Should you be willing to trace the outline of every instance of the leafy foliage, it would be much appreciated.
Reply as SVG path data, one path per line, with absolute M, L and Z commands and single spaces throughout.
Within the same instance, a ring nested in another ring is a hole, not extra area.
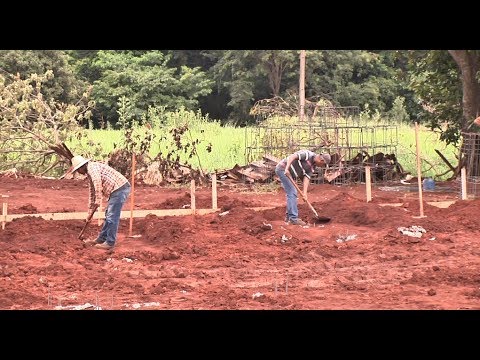
M 69 104 L 61 103 L 51 98 L 47 100 L 42 92 L 42 84 L 53 78 L 53 71 L 48 71 L 43 75 L 33 74 L 24 79 L 19 76 L 0 77 L 0 169 L 8 169 L 14 167 L 20 170 L 36 173 L 45 173 L 55 168 L 59 171 L 58 165 L 64 164 L 68 159 L 59 157 L 57 149 L 61 149 L 60 145 L 67 139 L 82 133 L 82 128 L 79 124 L 85 121 L 91 114 L 90 110 L 94 104 L 88 101 L 88 93 L 83 94 L 82 98 L 75 104 Z
M 228 105 L 233 110 L 229 117 L 240 119 L 248 118 L 249 111 L 255 100 L 270 97 L 278 96 L 283 89 L 284 91 L 282 80 L 285 75 L 297 65 L 298 51 L 288 50 L 226 50 L 222 51 L 212 51 L 205 54 L 216 61 L 211 69 L 214 78 L 220 86 L 227 89 L 230 97 Z M 242 124 L 239 120 L 238 124 Z
M 93 96 L 97 104 L 97 111 L 114 124 L 118 121 L 118 100 L 123 97 L 128 98 L 131 103 L 133 116 L 140 119 L 142 115 L 150 107 L 164 106 L 170 109 L 178 108 L 182 106 L 188 109 L 195 109 L 198 105 L 198 99 L 202 96 L 208 95 L 211 91 L 212 81 L 208 79 L 203 71 L 199 68 L 190 68 L 186 66 L 176 68 L 167 66 L 172 57 L 159 51 L 105 51 L 101 50 L 91 59 L 88 71 L 84 60 L 82 64 L 83 73 L 89 73 L 94 76 L 93 85 Z
M 0 50 L 0 68 L 4 70 L 4 73 L 13 74 L 18 74 L 20 78 L 24 79 L 33 74 L 43 74 L 50 70 L 53 75 L 43 80 L 42 89 L 43 96 L 48 100 L 53 99 L 57 101 L 66 103 L 75 102 L 87 88 L 88 84 L 75 77 L 74 71 L 72 67 L 68 62 L 69 58 L 65 52 L 60 50 Z M 7 76 L 6 81 L 10 81 Z
M 391 108 L 395 99 L 399 94 L 402 83 L 396 78 L 394 68 L 389 64 L 393 61 L 388 57 L 389 53 L 356 50 L 352 51 L 342 50 L 308 50 L 306 60 L 306 97 L 311 98 L 315 97 L 329 100 L 336 106 L 359 106 L 363 109 L 367 103 L 370 108 L 377 109 L 381 112 L 386 112 Z M 218 50 L 210 52 L 206 55 L 217 60 L 210 70 L 219 87 L 228 89 L 229 99 L 228 105 L 232 110 L 229 117 L 237 119 L 237 124 L 242 125 L 253 121 L 248 116 L 249 110 L 256 101 L 277 96 L 286 97 L 288 93 L 298 94 L 299 70 L 299 51 L 283 50 L 232 50 L 222 51 Z
M 446 50 L 435 50 L 433 51 L 413 51 L 409 53 L 409 86 L 414 91 L 418 103 L 422 106 L 423 110 L 419 117 L 419 122 L 426 124 L 432 129 L 441 133 L 440 139 L 449 143 L 457 144 L 460 138 L 462 111 L 462 89 L 460 79 L 460 73 L 458 68 L 453 60 Z
M 408 123 L 410 119 L 410 117 L 408 113 L 404 104 L 405 102 L 405 98 L 399 96 L 394 100 L 393 105 L 391 109 L 388 113 L 387 115 L 391 122 L 399 124 L 402 123 Z

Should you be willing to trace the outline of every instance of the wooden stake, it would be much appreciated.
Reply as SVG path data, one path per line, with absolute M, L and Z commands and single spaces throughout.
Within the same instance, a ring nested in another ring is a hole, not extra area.
M 420 216 L 420 217 L 424 217 L 423 198 L 422 186 L 421 169 L 420 145 L 419 140 L 419 129 L 418 124 L 419 123 L 415 122 L 415 132 L 416 146 L 417 166 L 418 188 L 419 194 Z
M 305 113 L 305 66 L 306 50 L 301 50 L 300 53 L 300 69 L 299 90 L 299 120 L 301 123 L 304 119 Z
M 365 170 L 366 186 L 366 192 L 367 202 L 369 202 L 372 200 L 371 189 L 371 170 L 370 166 L 365 166 Z
M 463 167 L 461 169 L 461 198 L 462 200 L 466 200 L 468 199 L 467 192 L 466 172 L 466 168 L 464 167 Z
M 192 179 L 191 182 L 191 209 L 192 215 L 195 215 L 196 213 L 195 194 L 195 180 Z
M 6 198 L 5 199 L 2 205 L 2 230 L 6 229 L 5 228 L 6 223 L 7 219 L 8 205 L 7 200 L 8 196 L 6 195 L 2 195 L 2 198 Z
M 132 155 L 131 176 L 131 184 L 130 213 L 129 234 L 130 238 L 132 236 L 133 222 L 134 199 L 134 189 L 135 177 L 135 173 L 136 161 L 135 154 L 133 151 Z
M 217 208 L 217 177 L 216 172 L 215 172 L 212 177 L 212 209 L 216 210 Z
M 98 208 L 98 212 L 101 213 L 102 213 L 103 209 L 102 203 L 101 202 Z M 100 217 L 98 217 L 98 226 L 101 226 L 102 224 L 102 218 Z

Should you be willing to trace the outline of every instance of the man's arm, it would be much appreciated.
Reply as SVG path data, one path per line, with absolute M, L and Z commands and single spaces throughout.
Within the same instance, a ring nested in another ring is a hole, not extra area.
M 304 175 L 303 182 L 303 193 L 305 197 L 306 200 L 308 198 L 307 193 L 310 181 L 309 177 L 305 176 Z
M 289 171 L 291 165 L 294 160 L 298 160 L 299 158 L 298 154 L 296 153 L 292 154 L 287 158 L 287 161 L 285 169 L 285 174 L 288 175 Z
M 89 171 L 89 175 L 91 180 L 90 184 L 90 191 L 89 212 L 90 212 L 97 207 L 101 206 L 102 198 L 102 185 L 100 172 L 98 168 L 92 166 L 88 169 Z

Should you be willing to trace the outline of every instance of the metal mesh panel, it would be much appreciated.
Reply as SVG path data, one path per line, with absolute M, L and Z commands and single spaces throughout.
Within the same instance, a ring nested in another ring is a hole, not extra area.
M 268 155 L 281 159 L 298 150 L 308 149 L 318 153 L 327 152 L 332 155 L 332 161 L 327 170 L 319 168 L 312 182 L 325 182 L 331 174 L 336 174 L 336 178 L 328 181 L 337 184 L 353 183 L 365 181 L 364 167 L 368 164 L 372 169 L 372 182 L 389 180 L 398 175 L 398 169 L 396 165 L 396 155 L 398 143 L 398 130 L 396 126 L 383 124 L 372 125 L 361 121 L 356 107 L 340 108 L 320 108 L 314 116 L 301 123 L 295 118 L 288 118 L 283 122 L 279 120 L 271 123 L 261 122 L 255 127 L 246 129 L 245 139 L 246 163 L 250 163 Z
M 466 183 L 467 187 L 466 190 L 468 198 L 476 198 L 480 196 L 480 133 L 462 133 L 461 160 L 462 167 L 465 167 L 466 173 Z

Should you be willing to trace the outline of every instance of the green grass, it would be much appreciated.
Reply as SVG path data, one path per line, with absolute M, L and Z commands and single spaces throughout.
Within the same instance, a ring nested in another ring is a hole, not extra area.
M 198 139 L 197 149 L 198 155 L 188 159 L 187 154 L 181 152 L 181 160 L 190 164 L 196 168 L 201 167 L 205 171 L 224 170 L 232 168 L 236 165 L 245 165 L 245 134 L 250 129 L 229 127 L 222 127 L 215 123 L 200 126 L 191 130 L 191 137 L 185 134 L 183 143 Z M 422 166 L 422 176 L 429 176 L 434 177 L 447 171 L 448 167 L 435 151 L 437 148 L 455 167 L 457 163 L 456 157 L 457 151 L 453 145 L 447 146 L 439 140 L 438 134 L 420 126 L 419 137 Z M 397 159 L 404 169 L 413 175 L 417 176 L 415 130 L 414 126 L 400 125 L 398 129 L 398 138 Z M 89 137 L 94 143 L 98 143 L 101 150 L 100 158 L 106 158 L 114 148 L 114 144 L 121 144 L 123 132 L 119 130 L 86 130 Z M 165 152 L 173 148 L 170 136 L 165 130 L 158 129 L 154 131 L 155 136 L 149 154 L 152 158 L 160 151 Z M 212 143 L 212 151 L 208 153 L 207 148 L 208 143 Z M 137 128 L 136 132 L 142 133 L 146 128 Z M 80 145 L 73 142 L 69 144 L 74 148 Z M 443 179 L 452 175 L 451 172 L 445 176 L 436 179 Z M 162 135 L 168 138 L 159 141 Z M 86 148 L 86 143 L 81 146 Z
M 135 125 L 133 135 L 139 144 L 146 134 L 155 134 L 151 142 L 148 155 L 153 159 L 160 151 L 164 156 L 172 150 L 180 156 L 180 161 L 208 172 L 233 168 L 236 164 L 245 166 L 247 162 L 261 159 L 246 159 L 245 149 L 247 145 L 254 147 L 262 145 L 269 147 L 283 147 L 291 133 L 274 130 L 268 131 L 260 131 L 259 134 L 267 134 L 268 139 L 252 138 L 252 128 L 236 128 L 232 126 L 221 126 L 219 121 L 212 120 L 198 112 L 181 109 L 173 112 L 154 111 L 145 122 L 150 124 L 151 130 L 144 126 Z M 451 172 L 442 176 L 449 168 L 435 151 L 436 148 L 448 159 L 453 166 L 457 165 L 456 155 L 457 151 L 454 146 L 447 146 L 439 140 L 439 135 L 421 126 L 419 136 L 422 171 L 422 176 L 429 176 L 442 180 L 451 176 Z M 76 152 L 100 160 L 105 160 L 115 147 L 125 147 L 123 130 L 85 130 L 86 134 L 81 139 L 71 138 L 65 142 Z M 413 125 L 400 124 L 398 128 L 398 142 L 396 152 L 397 159 L 405 171 L 417 176 L 415 129 Z M 368 152 L 376 152 L 374 144 L 387 145 L 395 141 L 394 137 L 395 131 L 383 131 L 381 127 L 375 131 L 362 131 L 362 139 L 359 144 L 354 143 L 356 135 L 351 136 L 350 141 L 354 145 L 370 144 Z M 282 129 L 298 123 L 296 117 L 273 117 L 263 122 L 271 129 L 276 128 Z M 346 124 L 350 124 L 357 128 L 361 125 L 372 130 L 376 125 L 380 125 L 379 119 L 360 119 L 355 122 L 350 118 L 346 118 L 339 122 L 340 127 Z M 185 150 L 178 151 L 170 130 L 179 128 L 187 124 L 189 130 L 181 136 L 182 146 L 191 146 Z M 197 154 L 189 157 L 194 142 Z M 309 134 L 302 134 L 302 130 L 294 135 L 308 138 Z M 256 140 L 257 144 L 245 144 Z M 386 151 L 379 145 L 379 151 Z M 285 155 L 273 154 L 278 157 Z M 386 139 L 379 139 L 383 135 Z
M 193 128 L 187 133 L 182 136 L 182 144 L 192 143 L 198 139 L 198 143 L 195 144 L 197 156 L 195 155 L 189 158 L 190 151 L 185 152 L 183 151 L 179 152 L 181 162 L 189 164 L 196 168 L 200 167 L 205 171 L 223 170 L 231 168 L 236 164 L 244 164 L 245 142 L 245 128 L 223 127 L 215 123 L 207 124 Z M 73 149 L 82 149 L 86 156 L 91 156 L 97 159 L 106 159 L 116 146 L 122 147 L 123 131 L 119 130 L 86 130 L 88 140 L 83 138 L 81 142 L 73 138 L 67 142 L 67 145 Z M 171 136 L 167 129 L 156 129 L 152 131 L 155 136 L 152 142 L 148 155 L 153 158 L 161 151 L 165 154 L 170 151 L 176 149 Z M 146 131 L 146 127 L 140 127 L 135 129 L 135 133 L 142 134 Z M 97 144 L 98 151 L 91 151 L 95 147 L 88 145 L 92 143 Z M 211 144 L 211 152 L 208 151 L 209 144 Z
M 447 145 L 443 142 L 439 140 L 439 134 L 431 131 L 421 126 L 419 128 L 419 142 L 422 177 L 432 177 L 438 180 L 444 180 L 452 176 L 452 171 L 445 175 L 439 176 L 447 171 L 449 167 L 434 150 L 438 149 L 455 168 L 458 162 L 456 158 L 458 151 L 453 145 Z M 409 171 L 412 175 L 417 176 L 417 170 L 416 146 L 415 131 L 415 126 L 401 125 L 398 128 L 398 137 L 399 143 L 397 151 L 397 161 L 401 164 L 405 171 Z

